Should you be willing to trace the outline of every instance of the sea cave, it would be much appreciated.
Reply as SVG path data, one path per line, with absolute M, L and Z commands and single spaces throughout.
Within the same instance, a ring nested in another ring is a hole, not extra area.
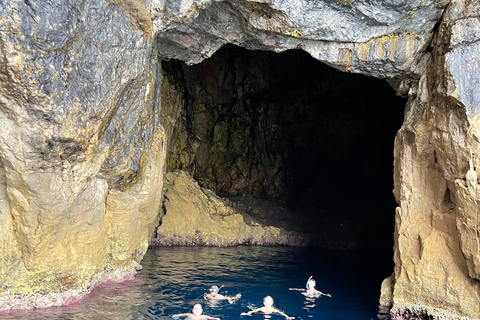
M 130 281 L 144 266 L 162 262 L 176 272 L 176 260 L 154 260 L 151 247 L 184 245 L 204 249 L 221 247 L 248 252 L 259 246 L 299 246 L 340 252 L 336 257 L 358 254 L 359 259 L 373 253 L 386 267 L 383 282 L 378 285 L 379 303 L 392 319 L 480 319 L 479 169 L 480 165 L 479 89 L 480 59 L 479 25 L 480 9 L 478 1 L 449 0 L 329 1 L 218 1 L 96 0 L 22 1 L 6 0 L 0 4 L 0 253 L 0 312 L 67 306 L 83 300 L 107 281 Z M 232 265 L 246 261 L 231 259 Z
M 279 223 L 275 220 L 288 219 L 291 224 L 285 227 L 311 236 L 309 244 L 330 249 L 375 251 L 391 260 L 395 205 L 393 193 L 393 146 L 396 132 L 402 124 L 406 99 L 398 96 L 386 81 L 361 75 L 344 73 L 319 62 L 303 51 L 291 50 L 280 53 L 247 50 L 236 46 L 227 45 L 200 64 L 189 66 L 175 60 L 163 62 L 165 87 L 177 92 L 166 91 L 161 105 L 172 112 L 164 117 L 173 118 L 177 113 L 167 151 L 167 170 L 186 170 L 202 187 L 214 191 L 217 195 L 242 203 L 249 202 L 252 211 L 273 207 L 268 202 L 276 204 L 280 211 L 271 216 L 270 223 Z M 181 101 L 175 109 L 169 108 L 177 101 Z

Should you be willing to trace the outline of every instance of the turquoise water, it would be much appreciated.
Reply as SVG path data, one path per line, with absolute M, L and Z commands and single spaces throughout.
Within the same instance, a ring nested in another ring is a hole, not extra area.
M 74 305 L 37 310 L 17 311 L 0 314 L 1 319 L 172 319 L 173 314 L 190 312 L 194 303 L 201 303 L 205 314 L 225 319 L 250 319 L 255 320 L 266 319 L 265 315 L 240 316 L 240 312 L 246 312 L 252 307 L 260 307 L 264 296 L 269 295 L 273 297 L 275 307 L 296 319 L 363 320 L 377 319 L 380 282 L 394 270 L 388 266 L 380 266 L 372 257 L 358 256 L 345 252 L 339 256 L 329 253 L 320 253 L 310 248 L 296 247 L 242 247 L 220 248 L 198 247 L 153 248 L 149 250 L 142 261 L 143 268 L 134 279 L 120 283 L 109 282 L 101 284 L 85 298 Z M 211 285 L 224 286 L 219 292 L 224 295 L 234 295 L 240 292 L 242 296 L 234 305 L 224 301 L 210 303 L 202 298 Z M 333 297 L 307 298 L 297 291 L 290 291 L 289 288 L 304 288 L 306 281 L 311 274 L 316 280 L 318 289 L 325 293 L 330 293 Z M 286 318 L 273 314 L 269 319 L 273 320 Z

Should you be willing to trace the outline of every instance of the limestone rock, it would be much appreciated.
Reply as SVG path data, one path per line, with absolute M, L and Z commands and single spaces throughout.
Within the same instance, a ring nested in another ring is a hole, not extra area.
M 0 309 L 42 307 L 64 304 L 79 298 L 104 278 L 121 278 L 135 274 L 158 219 L 160 205 L 165 146 L 164 132 L 158 122 L 154 101 L 156 62 L 149 60 L 152 48 L 152 39 L 145 36 L 149 29 L 139 30 L 132 26 L 139 26 L 126 18 L 125 12 L 103 1 L 13 1 L 0 2 L 0 237 Z
M 392 301 L 392 313 L 398 316 L 407 315 L 414 319 L 429 315 L 435 319 L 480 319 L 480 298 L 479 269 L 480 257 L 478 213 L 480 208 L 478 203 L 479 129 L 477 118 L 479 95 L 476 77 L 480 73 L 478 56 L 478 43 L 480 27 L 478 23 L 478 3 L 454 1 L 442 21 L 432 44 L 434 50 L 428 60 L 425 74 L 410 89 L 405 121 L 396 138 L 395 155 L 395 195 L 399 206 L 396 212 L 395 247 L 395 268 Z M 386 288 L 382 291 L 386 297 L 390 289 Z
M 244 245 L 304 245 L 308 243 L 308 237 L 270 225 L 262 225 L 253 217 L 233 207 L 207 189 L 200 188 L 197 182 L 185 171 L 176 171 L 166 173 L 164 213 L 161 224 L 156 231 L 156 236 L 152 241 L 153 245 L 167 246 L 172 245 L 192 245 L 221 246 Z
M 268 50 L 278 52 L 290 49 L 303 49 L 319 60 L 345 71 L 360 72 L 379 77 L 393 77 L 411 73 L 416 61 L 423 53 L 431 37 L 433 29 L 449 1 L 421 1 L 417 0 L 401 1 L 374 1 L 352 0 L 324 1 L 289 1 L 285 0 L 255 1 L 240 0 L 230 1 L 217 1 L 207 0 L 197 1 L 187 0 L 166 2 L 168 1 L 152 1 L 153 27 L 162 49 L 160 54 L 163 59 L 175 58 L 190 63 L 197 63 L 210 56 L 226 43 L 231 43 L 254 50 Z

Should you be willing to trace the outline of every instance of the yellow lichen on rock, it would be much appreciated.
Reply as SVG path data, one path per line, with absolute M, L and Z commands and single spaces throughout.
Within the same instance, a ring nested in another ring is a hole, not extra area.
M 301 38 L 303 37 L 303 35 L 300 29 L 296 28 L 297 27 L 293 28 L 287 27 L 285 32 L 283 33 L 286 35 L 294 37 Z
M 343 67 L 347 73 L 352 71 L 351 65 L 352 59 L 352 51 L 349 49 L 343 48 L 339 50 L 339 65 Z

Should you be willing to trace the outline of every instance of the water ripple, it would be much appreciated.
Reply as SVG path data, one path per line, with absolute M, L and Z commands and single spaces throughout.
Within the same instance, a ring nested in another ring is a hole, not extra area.
M 202 303 L 205 314 L 219 317 L 223 320 L 236 319 L 244 319 L 239 314 L 252 308 L 261 307 L 263 296 L 270 295 L 274 298 L 276 307 L 297 319 L 360 320 L 377 319 L 377 304 L 381 280 L 390 274 L 391 270 L 386 269 L 386 275 L 370 275 L 362 272 L 354 260 L 340 263 L 321 256 L 310 248 L 281 247 L 243 247 L 223 248 L 178 247 L 149 250 L 142 261 L 143 268 L 134 279 L 123 283 L 107 282 L 98 286 L 86 297 L 75 305 L 36 310 L 18 310 L 0 314 L 1 319 L 64 319 L 81 320 L 110 319 L 121 320 L 140 319 L 171 320 L 173 314 L 190 312 L 193 303 Z M 289 287 L 303 288 L 306 280 L 310 275 L 314 275 L 319 289 L 332 294 L 332 298 L 306 298 L 298 292 L 288 290 Z M 225 286 L 220 291 L 225 295 L 242 294 L 242 298 L 232 305 L 225 301 L 210 302 L 203 299 L 203 295 L 211 285 Z M 244 318 L 248 320 L 266 319 L 261 315 Z M 269 319 L 282 319 L 281 316 L 272 315 Z

